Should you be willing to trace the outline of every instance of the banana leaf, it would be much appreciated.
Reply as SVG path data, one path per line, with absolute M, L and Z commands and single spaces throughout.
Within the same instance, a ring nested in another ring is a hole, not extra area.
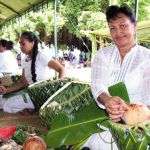
M 111 96 L 118 96 L 124 100 L 125 101 L 129 103 L 130 101 L 126 86 L 124 83 L 125 82 L 120 82 L 116 84 L 109 87 L 108 86 L 108 90 Z
M 103 122 L 107 124 L 106 121 L 107 123 L 108 118 L 104 110 L 100 109 L 96 104 L 92 95 L 91 90 L 89 84 L 82 83 L 80 82 L 75 82 L 73 81 L 68 83 L 49 98 L 47 102 L 41 107 L 40 112 L 42 118 L 45 123 L 50 129 L 45 139 L 49 147 L 59 147 L 63 145 L 73 145 L 79 143 L 87 138 L 94 133 L 103 131 L 103 129 L 100 129 L 99 124 Z
M 149 150 L 150 140 L 150 122 L 149 122 L 138 124 L 135 126 L 131 126 L 118 123 L 114 123 L 110 121 L 109 128 L 114 138 L 116 143 L 117 143 L 119 149 L 122 150 Z
M 95 103 L 94 103 L 90 105 L 82 108 L 75 113 L 72 113 L 71 119 L 66 113 L 61 113 L 56 116 L 55 119 L 52 120 L 52 124 L 51 129 L 48 133 L 46 137 L 46 142 L 49 147 L 59 147 L 63 145 L 73 145 L 77 144 L 91 136 L 94 133 L 100 132 L 104 130 L 99 127 L 99 124 L 107 124 L 107 121 L 108 119 L 104 111 L 98 108 L 97 107 Z
M 104 110 L 100 109 L 96 104 L 91 92 L 90 85 L 84 83 L 72 81 L 66 84 L 59 90 L 48 99 L 45 104 L 41 107 L 40 112 L 41 117 L 43 118 L 43 122 L 48 125 L 49 131 L 47 135 L 46 134 L 45 140 L 48 146 L 54 148 L 59 147 L 63 145 L 75 145 L 80 145 L 91 135 L 95 133 L 104 131 L 105 130 L 110 130 L 110 131 L 114 137 L 116 143 L 119 149 L 124 150 L 131 150 L 136 148 L 136 150 L 146 150 L 150 144 L 149 142 L 150 136 L 150 123 L 140 125 L 136 125 L 136 127 L 132 126 L 125 125 L 120 123 L 115 123 L 110 120 Z M 115 96 L 118 96 L 116 91 Z M 114 88 L 118 90 L 120 88 Z
M 31 85 L 27 88 L 27 92 L 32 100 L 34 104 L 36 109 L 39 110 L 42 105 L 46 102 L 46 100 L 58 90 L 62 87 L 64 87 L 62 86 L 73 79 L 67 78 L 63 80 L 48 80 L 35 83 Z

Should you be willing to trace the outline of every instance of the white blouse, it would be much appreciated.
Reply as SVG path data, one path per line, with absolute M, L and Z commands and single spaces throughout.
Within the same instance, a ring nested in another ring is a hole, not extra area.
M 142 102 L 148 105 L 150 105 L 150 50 L 146 48 L 139 45 L 136 45 L 127 53 L 122 63 L 121 64 L 121 59 L 118 48 L 115 46 L 103 48 L 103 49 L 98 51 L 92 63 L 91 77 L 92 85 L 91 85 L 93 96 L 94 94 L 95 99 L 103 92 L 107 92 L 108 94 L 108 87 L 121 81 L 123 81 L 126 85 L 130 99 L 133 102 Z
M 6 50 L 6 51 L 0 53 L 0 74 L 7 73 L 9 73 L 14 74 L 14 75 L 19 73 L 19 69 L 18 65 L 17 60 L 14 55 L 10 50 Z
M 48 66 L 48 62 L 53 59 L 53 55 L 51 53 L 50 49 L 48 47 L 44 47 L 39 45 L 38 53 L 36 58 L 35 67 L 36 79 L 37 81 L 46 80 L 54 76 L 55 74 L 54 70 L 49 68 Z M 23 58 L 21 59 L 21 63 L 22 67 L 24 70 L 25 76 L 29 84 L 33 83 L 32 79 L 31 70 L 31 59 L 28 58 L 28 56 L 23 54 L 22 56 Z

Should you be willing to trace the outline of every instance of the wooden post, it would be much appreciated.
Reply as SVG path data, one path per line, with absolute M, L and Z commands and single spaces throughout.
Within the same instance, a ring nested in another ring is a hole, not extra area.
M 97 51 L 97 49 L 96 36 L 95 35 L 91 35 L 90 38 L 92 42 L 92 51 L 91 58 L 92 60 L 95 55 Z

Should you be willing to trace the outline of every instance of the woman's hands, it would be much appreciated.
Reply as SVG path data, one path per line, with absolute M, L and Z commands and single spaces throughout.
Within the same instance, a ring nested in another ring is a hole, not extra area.
M 99 101 L 104 105 L 109 116 L 113 122 L 117 122 L 120 121 L 124 114 L 127 109 L 128 111 L 128 106 L 120 97 L 114 96 L 112 97 L 105 94 L 106 95 L 101 95 L 98 100 Z
M 23 74 L 22 77 L 14 84 L 12 86 L 6 87 L 2 85 L 0 85 L 0 94 L 5 94 L 17 91 L 24 88 L 28 85 L 26 78 L 25 78 Z
M 120 121 L 124 114 L 127 109 L 128 109 L 127 104 L 125 104 L 125 102 L 119 97 L 111 97 L 105 102 L 104 106 L 105 105 L 107 113 L 109 114 L 109 116 L 112 120 L 112 121 L 116 122 Z
M 0 94 L 6 94 L 7 92 L 7 88 L 1 85 L 0 86 Z

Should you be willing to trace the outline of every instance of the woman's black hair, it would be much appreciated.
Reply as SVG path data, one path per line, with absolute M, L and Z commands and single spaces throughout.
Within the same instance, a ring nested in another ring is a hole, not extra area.
M 107 22 L 111 22 L 110 21 L 115 19 L 119 16 L 117 15 L 121 13 L 127 16 L 130 20 L 132 23 L 136 23 L 135 15 L 134 14 L 132 10 L 129 6 L 124 4 L 125 5 L 121 5 L 120 7 L 116 5 L 112 5 L 107 8 L 106 11 L 106 16 Z
M 13 47 L 14 43 L 11 41 L 7 41 L 6 49 L 7 48 L 9 50 L 13 49 Z
M 29 42 L 34 42 L 34 45 L 32 51 L 32 56 L 31 54 L 32 58 L 31 56 L 32 62 L 31 63 L 31 67 L 32 81 L 35 82 L 36 82 L 36 75 L 37 77 L 36 73 L 35 66 L 36 57 L 38 53 L 38 46 L 39 40 L 37 36 L 32 32 L 28 31 L 25 32 L 24 31 L 21 35 L 21 38 L 27 39 Z
M 7 43 L 7 40 L 3 39 L 0 40 L 0 44 L 2 47 L 6 47 Z
M 4 39 L 1 39 L 0 41 L 0 45 L 2 45 L 2 47 L 6 47 L 7 50 L 9 50 L 13 49 L 13 42 L 12 41 L 8 41 Z

